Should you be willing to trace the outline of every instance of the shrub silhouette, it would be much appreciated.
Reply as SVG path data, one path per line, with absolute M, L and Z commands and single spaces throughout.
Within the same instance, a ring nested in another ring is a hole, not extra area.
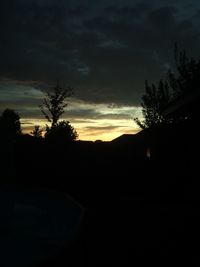
M 72 127 L 68 121 L 60 121 L 60 122 L 55 125 L 57 126 L 49 127 L 47 125 L 45 136 L 46 139 L 50 141 L 57 142 L 71 142 L 77 139 L 78 136 L 76 132 L 73 127 Z
M 36 138 L 42 138 L 42 134 L 43 130 L 39 128 L 41 127 L 37 125 L 36 125 L 31 133 L 32 136 Z

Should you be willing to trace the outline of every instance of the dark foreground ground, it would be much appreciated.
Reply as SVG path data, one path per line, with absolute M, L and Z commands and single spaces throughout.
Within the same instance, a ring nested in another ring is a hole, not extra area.
M 56 255 L 52 254 L 47 261 L 43 262 L 40 266 L 48 267 L 77 266 L 145 266 L 149 265 L 158 266 L 178 266 L 184 264 L 192 266 L 199 266 L 199 239 L 200 235 L 199 228 L 200 223 L 199 186 L 196 162 L 191 162 L 188 158 L 164 157 L 154 160 L 136 155 L 132 150 L 122 149 L 105 146 L 81 148 L 59 147 L 49 146 L 33 144 L 32 147 L 20 144 L 15 153 L 15 164 L 14 175 L 8 180 L 3 179 L 3 184 L 26 188 L 52 190 L 70 195 L 84 207 L 85 211 L 78 236 L 70 246 L 64 246 Z

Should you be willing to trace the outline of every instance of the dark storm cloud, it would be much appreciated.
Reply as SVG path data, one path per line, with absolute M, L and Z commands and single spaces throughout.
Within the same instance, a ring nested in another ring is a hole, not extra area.
M 86 1 L 22 0 L 8 1 L 1 5 L 0 14 L 0 32 L 1 36 L 0 47 L 1 62 L 0 67 L 0 78 L 20 81 L 28 83 L 34 81 L 38 86 L 45 90 L 55 83 L 56 79 L 60 79 L 65 84 L 69 84 L 75 87 L 76 97 L 88 102 L 99 103 L 113 103 L 121 105 L 138 105 L 144 89 L 144 80 L 157 81 L 164 73 L 169 66 L 173 67 L 173 46 L 175 41 L 195 56 L 198 55 L 200 42 L 199 17 L 200 5 L 199 1 L 113 1 Z

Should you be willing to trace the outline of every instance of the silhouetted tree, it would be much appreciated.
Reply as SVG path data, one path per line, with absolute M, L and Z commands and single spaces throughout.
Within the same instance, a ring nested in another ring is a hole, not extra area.
M 74 129 L 70 124 L 68 121 L 59 121 L 56 126 L 50 127 L 47 126 L 46 130 L 45 137 L 47 140 L 57 142 L 57 141 L 62 142 L 71 142 L 77 139 L 78 135 L 76 131 Z
M 0 117 L 0 146 L 1 150 L 0 157 L 0 163 L 1 167 L 0 169 L 2 176 L 3 179 L 7 179 L 15 176 L 15 157 L 14 146 L 15 146 L 14 142 L 16 139 L 17 135 L 21 134 L 21 130 L 20 119 L 19 115 L 14 110 L 10 109 L 5 109 Z
M 64 89 L 60 87 L 58 82 L 57 81 L 57 85 L 52 92 L 47 93 L 47 98 L 44 98 L 43 103 L 40 107 L 41 111 L 47 120 L 51 123 L 51 127 L 53 127 L 57 125 L 60 117 L 64 112 L 64 109 L 68 104 L 65 102 L 68 97 L 72 96 L 73 92 L 73 88 L 69 87 L 69 86 L 65 89 Z
M 0 135 L 5 138 L 10 140 L 11 139 L 12 139 L 22 132 L 21 131 L 20 117 L 18 113 L 11 109 L 5 109 L 0 117 Z
M 42 134 L 43 130 L 39 128 L 41 127 L 37 125 L 34 127 L 34 129 L 31 133 L 32 136 L 36 138 L 41 138 L 42 136 Z
M 199 87 L 200 81 L 200 59 L 196 60 L 195 59 L 191 57 L 191 58 L 188 57 L 185 50 L 181 51 L 180 52 L 176 43 L 175 45 L 174 54 L 177 72 L 178 72 L 178 76 L 174 73 L 171 71 L 169 71 L 168 76 L 168 80 L 169 84 L 173 91 L 173 96 L 176 97 L 176 96 L 181 94 L 184 92 L 196 89 Z
M 73 93 L 73 89 L 71 87 L 67 87 L 67 89 L 64 89 L 59 86 L 58 82 L 57 85 L 54 89 L 52 93 L 48 93 L 47 95 L 48 97 L 44 99 L 43 103 L 44 104 L 40 106 L 42 112 L 47 120 L 51 123 L 51 127 L 50 128 L 47 124 L 46 129 L 45 138 L 52 141 L 73 141 L 78 137 L 77 133 L 68 121 L 63 121 L 59 122 L 60 116 L 64 113 L 64 109 L 68 104 L 65 102 L 66 98 L 70 97 Z
M 160 80 L 157 86 L 155 84 L 149 85 L 147 81 L 145 81 L 145 88 L 146 92 L 144 96 L 143 94 L 141 106 L 142 106 L 142 111 L 144 118 L 143 122 L 137 118 L 133 119 L 138 125 L 140 128 L 144 129 L 157 124 L 164 122 L 166 122 L 166 119 L 162 116 L 163 107 L 167 105 L 171 99 L 170 89 L 168 84 L 166 81 Z
M 142 103 L 141 103 L 144 120 L 142 121 L 137 118 L 133 120 L 138 124 L 140 128 L 144 129 L 157 124 L 165 122 L 171 122 L 175 120 L 172 118 L 168 119 L 163 116 L 163 110 L 168 103 L 176 97 L 185 92 L 197 89 L 200 83 L 200 59 L 196 60 L 193 58 L 189 58 L 184 50 L 179 52 L 177 45 L 175 43 L 174 56 L 177 70 L 177 74 L 176 74 L 170 70 L 167 74 L 167 77 L 165 81 L 161 80 L 160 81 L 157 86 L 155 84 L 149 85 L 147 81 L 145 83 L 145 87 L 146 91 L 142 98 Z

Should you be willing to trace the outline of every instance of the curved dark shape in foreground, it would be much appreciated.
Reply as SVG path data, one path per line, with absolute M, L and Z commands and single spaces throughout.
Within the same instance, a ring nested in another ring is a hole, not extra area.
M 9 267 L 13 266 L 18 267 L 37 266 L 41 263 L 44 262 L 58 253 L 63 247 L 67 248 L 71 246 L 77 238 L 84 211 L 82 207 L 68 195 L 54 192 L 38 190 L 37 191 L 31 190 L 8 190 L 0 191 L 0 236 L 1 234 L 0 243 L 0 266 Z

